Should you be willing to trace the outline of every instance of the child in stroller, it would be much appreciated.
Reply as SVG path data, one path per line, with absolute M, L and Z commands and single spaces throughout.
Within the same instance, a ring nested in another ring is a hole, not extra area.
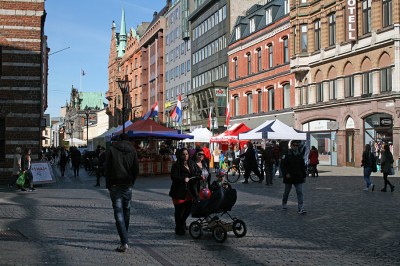
M 189 234 L 195 239 L 199 239 L 205 231 L 211 232 L 214 240 L 220 243 L 224 242 L 226 240 L 228 231 L 232 231 L 238 238 L 246 236 L 247 229 L 245 223 L 241 220 L 231 216 L 229 213 L 236 202 L 237 196 L 236 190 L 231 187 L 224 179 L 225 175 L 225 171 L 221 170 L 216 174 L 216 179 L 207 189 L 205 182 L 198 179 L 191 179 L 192 185 L 188 186 L 188 190 L 193 198 L 192 213 L 191 211 L 192 218 L 198 218 L 189 225 Z M 225 213 L 231 220 L 227 222 L 220 219 Z

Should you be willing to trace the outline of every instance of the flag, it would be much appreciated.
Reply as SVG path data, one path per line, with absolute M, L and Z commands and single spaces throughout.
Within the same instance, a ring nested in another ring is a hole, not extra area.
M 151 110 L 147 112 L 143 118 L 143 120 L 147 120 L 149 117 L 153 117 L 158 115 L 158 104 L 157 100 L 153 106 L 152 106 Z
M 208 128 L 211 129 L 212 125 L 212 114 L 211 116 L 212 112 L 212 107 L 210 107 L 209 115 L 208 122 Z
M 228 102 L 226 109 L 226 124 L 227 128 L 229 126 L 230 118 L 230 109 L 229 104 Z
M 177 115 L 176 120 L 176 122 L 180 124 L 182 120 L 182 107 L 181 96 L 179 93 L 178 98 L 177 104 L 175 110 L 175 111 Z
M 82 68 L 81 70 L 81 76 L 87 75 L 86 74 L 86 73 Z
M 176 121 L 177 114 L 176 111 L 176 106 L 175 106 L 170 113 L 170 117 L 171 117 L 173 121 Z

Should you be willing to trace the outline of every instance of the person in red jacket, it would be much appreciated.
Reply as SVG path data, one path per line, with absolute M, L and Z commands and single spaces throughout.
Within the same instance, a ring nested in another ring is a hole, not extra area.
M 312 146 L 312 147 L 309 154 L 309 164 L 311 168 L 312 177 L 316 177 L 320 176 L 318 174 L 317 166 L 319 163 L 318 157 L 319 155 L 318 151 L 315 146 Z

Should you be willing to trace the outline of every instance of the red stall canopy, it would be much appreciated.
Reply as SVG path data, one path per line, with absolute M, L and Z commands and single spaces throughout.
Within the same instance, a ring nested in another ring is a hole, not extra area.
M 252 130 L 243 123 L 236 123 L 231 127 L 227 130 L 219 135 L 211 137 L 210 142 L 221 143 L 226 143 L 224 144 L 231 143 L 237 143 L 239 142 L 238 137 L 239 133 L 244 133 L 249 131 Z

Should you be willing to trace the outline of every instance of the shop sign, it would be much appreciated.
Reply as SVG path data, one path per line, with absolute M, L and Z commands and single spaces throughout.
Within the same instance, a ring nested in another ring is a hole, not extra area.
M 347 40 L 350 41 L 356 41 L 357 39 L 357 0 L 347 0 L 346 8 L 347 28 Z
M 226 94 L 226 89 L 218 88 L 216 89 L 215 90 L 215 96 L 218 97 L 224 97 L 228 96 Z
M 384 127 L 388 127 L 392 126 L 392 122 L 393 123 L 391 118 L 380 118 L 380 126 Z
M 309 131 L 317 131 L 328 130 L 328 120 L 317 120 L 315 121 L 311 121 L 309 124 Z

